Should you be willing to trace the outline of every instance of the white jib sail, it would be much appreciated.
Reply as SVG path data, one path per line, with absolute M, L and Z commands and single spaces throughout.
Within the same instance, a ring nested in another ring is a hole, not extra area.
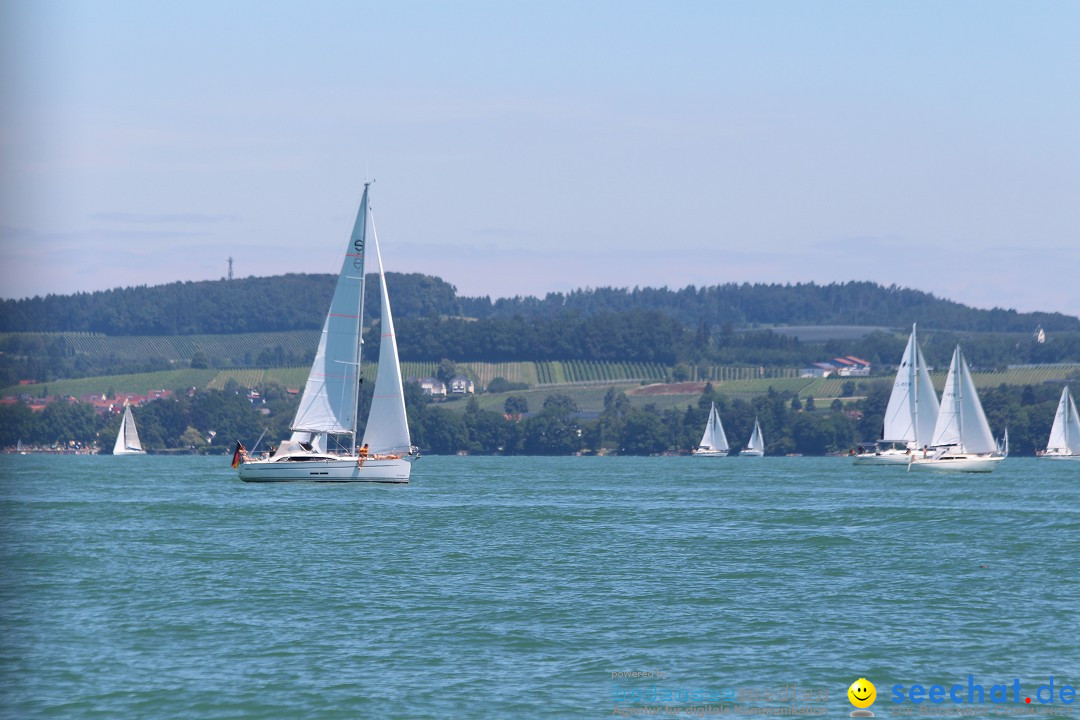
M 317 434 L 355 434 L 358 390 L 360 316 L 362 312 L 365 248 L 368 201 L 368 191 L 366 186 L 317 350 L 296 415 L 291 426 L 293 431 Z
M 372 401 L 362 442 L 369 445 L 369 450 L 374 453 L 405 453 L 411 448 L 411 441 L 407 420 L 399 359 L 393 320 L 377 236 L 373 228 L 373 240 L 380 284 L 380 346 L 378 366 Z
M 1077 414 L 1077 409 L 1069 388 L 1064 387 L 1055 416 L 1047 445 L 1047 451 L 1064 452 L 1068 454 L 1080 454 L 1080 418 Z

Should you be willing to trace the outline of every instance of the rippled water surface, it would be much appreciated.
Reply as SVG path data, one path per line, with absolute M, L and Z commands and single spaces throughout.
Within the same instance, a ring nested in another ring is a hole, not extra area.
M 877 716 L 893 715 L 890 686 L 977 681 L 987 687 L 1019 679 L 1027 696 L 1043 683 L 1080 685 L 1080 464 L 1009 458 L 993 475 L 912 475 L 899 468 L 855 468 L 841 458 L 423 458 L 407 486 L 249 485 L 238 482 L 223 457 L 55 457 L 33 455 L 0 457 L 2 517 L 0 713 L 5 717 L 324 718 L 598 718 L 663 704 L 689 715 L 691 691 L 732 710 L 776 706 L 778 690 L 795 686 L 834 716 L 848 715 L 847 686 L 862 676 L 878 685 Z M 662 677 L 613 678 L 611 674 L 655 671 Z

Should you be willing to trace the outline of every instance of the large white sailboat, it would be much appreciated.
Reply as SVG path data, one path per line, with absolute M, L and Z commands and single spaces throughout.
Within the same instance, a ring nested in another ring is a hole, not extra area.
M 712 403 L 708 421 L 701 441 L 698 447 L 692 451 L 692 455 L 702 457 L 726 457 L 729 452 L 729 446 L 715 403 Z
M 140 441 L 129 403 L 125 402 L 123 416 L 113 450 L 113 455 L 140 455 L 145 454 Z
M 746 447 L 741 450 L 739 454 L 740 457 L 762 457 L 764 454 L 764 444 L 763 437 L 758 418 L 755 418 L 754 426 L 751 437 Z
M 408 483 L 412 463 L 418 456 L 409 436 L 394 324 L 373 220 L 371 224 L 371 244 L 368 243 L 369 187 L 366 183 L 363 196 L 316 354 L 291 430 L 291 439 L 283 441 L 269 457 L 258 459 L 240 457 L 239 478 L 249 482 L 353 482 Z M 366 254 L 373 248 L 380 285 L 380 351 L 373 397 L 360 450 L 357 441 L 357 409 L 360 392 L 361 344 Z
M 915 452 L 910 457 L 908 469 L 940 471 L 990 472 L 1006 457 L 993 436 L 959 345 L 954 352 L 943 394 L 930 448 Z
M 897 372 L 885 414 L 882 440 L 878 441 L 874 447 L 863 450 L 854 456 L 853 465 L 886 465 L 907 464 L 912 454 L 917 450 L 932 444 L 934 427 L 939 411 L 939 403 L 922 353 L 917 343 L 917 328 L 914 324 Z
M 1046 449 L 1036 454 L 1040 457 L 1050 459 L 1065 459 L 1080 460 L 1080 418 L 1077 413 L 1077 407 L 1067 385 L 1063 390 L 1055 416 Z

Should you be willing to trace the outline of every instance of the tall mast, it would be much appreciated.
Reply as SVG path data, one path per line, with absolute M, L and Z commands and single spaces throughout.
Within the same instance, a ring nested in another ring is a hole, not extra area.
M 962 392 L 963 384 L 962 368 L 964 364 L 962 353 L 959 344 L 956 351 L 956 367 L 957 371 L 955 375 L 958 380 L 955 390 L 957 395 L 957 422 L 958 432 L 960 439 L 961 450 L 966 452 L 966 443 L 964 438 L 963 425 L 963 396 Z
M 1066 415 L 1066 419 L 1071 422 L 1070 417 L 1075 420 L 1076 416 L 1076 407 L 1074 398 L 1072 396 L 1068 386 L 1066 386 L 1067 397 L 1066 402 L 1067 406 Z M 1067 423 L 1065 436 L 1066 442 L 1066 448 L 1071 448 L 1069 433 L 1069 426 Z M 1075 442 L 1075 437 L 1072 441 Z
M 353 391 L 353 406 L 351 436 L 351 454 L 356 455 L 356 439 L 361 391 L 363 379 L 362 374 L 363 316 L 366 285 L 365 256 L 367 216 L 369 212 L 369 200 L 368 195 L 370 182 L 365 182 L 362 199 L 363 215 L 361 222 L 359 237 L 354 239 L 353 250 L 358 254 L 354 259 L 354 268 L 360 270 L 359 282 L 360 286 L 359 305 L 356 321 L 356 335 L 357 339 L 356 358 L 356 369 L 357 379 Z
M 913 362 L 911 364 L 912 382 L 911 387 L 914 394 L 913 431 L 916 449 L 919 444 L 919 352 L 916 333 L 917 323 L 913 323 L 911 339 L 912 347 L 912 352 L 911 354 Z

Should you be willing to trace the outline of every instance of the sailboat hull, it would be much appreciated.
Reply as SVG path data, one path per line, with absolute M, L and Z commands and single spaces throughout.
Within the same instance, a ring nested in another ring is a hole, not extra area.
M 907 465 L 911 459 L 911 453 L 900 450 L 890 449 L 878 452 L 857 454 L 853 458 L 852 465 Z
M 953 472 L 986 473 L 992 472 L 1006 456 L 1000 455 L 987 456 L 956 453 L 957 454 L 948 454 L 935 458 L 914 458 L 910 461 L 909 470 L 938 472 Z
M 332 458 L 263 460 L 248 461 L 239 466 L 239 478 L 246 482 L 310 482 L 333 483 L 385 483 L 404 484 L 409 482 L 412 463 L 406 459 L 368 459 L 358 468 L 356 457 L 341 456 Z
M 147 453 L 143 450 L 139 449 L 114 449 L 113 455 L 144 455 Z
M 728 456 L 728 451 L 724 450 L 700 449 L 696 449 L 691 452 L 694 457 L 724 457 Z
M 1042 459 L 1063 460 L 1080 460 L 1080 454 L 1056 453 L 1052 451 L 1045 451 L 1047 452 L 1037 453 L 1037 457 Z
M 763 457 L 764 453 L 763 451 L 754 449 L 744 449 L 739 452 L 739 457 Z

